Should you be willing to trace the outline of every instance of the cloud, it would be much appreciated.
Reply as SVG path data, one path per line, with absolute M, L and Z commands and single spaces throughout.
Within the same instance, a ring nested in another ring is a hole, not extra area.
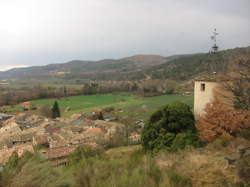
M 209 38 L 212 30 L 216 27 L 220 33 L 218 41 L 222 49 L 230 48 L 249 45 L 250 41 L 250 18 L 249 13 L 250 11 L 249 0 L 222 0 L 218 1 L 214 0 L 206 0 L 202 1 L 196 0 L 183 1 L 179 0 L 104 0 L 42 0 L 12 0 L 10 1 L 4 0 L 0 2 L 0 65 L 13 65 L 20 64 L 35 65 L 62 62 L 74 59 L 89 59 L 116 58 L 141 53 L 160 54 L 165 56 L 174 54 L 187 53 L 204 52 L 208 51 L 211 44 Z

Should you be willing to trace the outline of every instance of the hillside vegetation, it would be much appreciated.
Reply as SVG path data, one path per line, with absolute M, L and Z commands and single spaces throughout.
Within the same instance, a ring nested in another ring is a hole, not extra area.
M 86 61 L 76 60 L 62 64 L 54 64 L 43 66 L 13 69 L 6 72 L 0 72 L 0 78 L 5 79 L 23 79 L 27 80 L 31 79 L 49 82 L 79 82 L 90 80 L 141 80 L 147 78 L 147 75 L 154 79 L 190 80 L 196 76 L 213 72 L 225 72 L 233 70 L 233 61 L 241 57 L 250 58 L 250 47 L 243 48 L 238 48 L 222 51 L 216 54 L 212 54 L 204 53 L 200 54 L 180 55 L 165 57 L 154 55 L 138 55 L 115 60 L 116 59 L 108 59 L 97 61 Z
M 185 80 L 189 80 L 199 75 L 204 75 L 215 72 L 218 73 L 229 72 L 234 71 L 234 63 L 238 58 L 243 58 L 250 59 L 250 47 L 246 48 L 237 48 L 223 51 L 213 54 L 197 54 L 185 56 L 172 60 L 168 62 L 151 68 L 146 71 L 149 74 L 151 74 L 151 77 L 157 79 L 164 79 Z
M 225 144 L 218 141 L 203 148 L 197 149 L 189 148 L 173 153 L 163 151 L 153 156 L 149 154 L 145 154 L 142 150 L 140 146 L 136 146 L 122 147 L 110 149 L 104 152 L 97 152 L 95 153 L 85 152 L 81 154 L 77 151 L 70 156 L 71 163 L 67 166 L 53 167 L 51 162 L 45 160 L 38 152 L 33 155 L 27 155 L 18 160 L 13 159 L 9 161 L 10 166 L 8 171 L 13 171 L 8 175 L 12 176 L 8 183 L 4 183 L 6 187 L 24 187 L 28 186 L 41 187 L 53 187 L 57 186 L 64 187 L 71 187 L 69 186 L 80 187 L 112 186 L 119 187 L 135 186 L 152 187 L 181 187 L 185 186 L 189 187 L 193 186 L 198 187 L 204 186 L 209 187 L 245 186 L 237 176 L 237 169 L 234 167 L 226 168 L 227 164 L 224 157 L 236 153 L 238 145 L 245 146 L 249 145 L 249 141 L 242 139 L 236 139 Z M 7 173 L 3 176 L 7 177 Z M 3 180 L 1 184 L 7 180 Z

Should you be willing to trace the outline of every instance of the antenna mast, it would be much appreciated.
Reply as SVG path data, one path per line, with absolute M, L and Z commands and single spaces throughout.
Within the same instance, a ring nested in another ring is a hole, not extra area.
M 211 39 L 214 43 L 214 45 L 212 47 L 211 52 L 214 53 L 218 52 L 219 47 L 217 45 L 217 35 L 219 35 L 219 33 L 217 33 L 216 28 L 215 28 L 213 32 L 213 36 L 212 34 Z

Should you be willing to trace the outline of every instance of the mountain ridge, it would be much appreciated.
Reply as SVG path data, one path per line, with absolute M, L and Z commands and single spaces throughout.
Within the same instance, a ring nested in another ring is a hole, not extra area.
M 242 48 L 235 48 L 221 51 L 215 54 L 205 53 L 188 54 L 180 55 L 175 55 L 166 57 L 158 55 L 149 55 L 139 54 L 118 59 L 105 59 L 96 61 L 80 60 L 73 60 L 65 63 L 51 64 L 43 66 L 34 66 L 21 68 L 17 68 L 2 72 L 0 72 L 0 79 L 19 79 L 26 80 L 30 79 L 45 80 L 58 78 L 63 81 L 79 79 L 98 80 L 140 80 L 144 78 L 145 73 L 155 79 L 164 79 L 187 80 L 201 73 L 205 73 L 212 70 L 215 71 L 226 71 L 231 66 L 229 62 L 233 61 L 238 58 L 244 56 L 250 59 L 250 47 L 244 47 Z

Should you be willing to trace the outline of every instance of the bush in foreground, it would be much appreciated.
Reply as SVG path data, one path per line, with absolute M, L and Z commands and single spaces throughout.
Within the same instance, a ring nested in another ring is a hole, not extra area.
M 250 140 L 250 127 L 249 129 L 245 129 L 238 132 L 236 136 L 239 137 L 246 139 L 246 140 Z
M 147 150 L 152 150 L 157 151 L 161 149 L 165 149 L 171 151 L 173 151 L 184 148 L 187 146 L 192 146 L 196 147 L 200 145 L 200 142 L 196 134 L 196 129 L 194 124 L 195 122 L 194 116 L 189 106 L 183 103 L 179 102 L 174 103 L 170 104 L 163 107 L 151 115 L 151 116 L 148 122 L 145 126 L 142 132 L 142 143 L 143 147 Z
M 4 172 L 0 173 L 0 187 L 3 186 L 3 187 L 7 186 L 7 185 L 14 176 L 20 171 L 22 167 L 28 160 L 32 158 L 33 154 L 29 152 L 25 152 L 22 156 L 22 157 L 19 158 L 17 152 L 13 152 L 11 156 L 9 157 L 8 161 L 4 166 L 3 171 Z

